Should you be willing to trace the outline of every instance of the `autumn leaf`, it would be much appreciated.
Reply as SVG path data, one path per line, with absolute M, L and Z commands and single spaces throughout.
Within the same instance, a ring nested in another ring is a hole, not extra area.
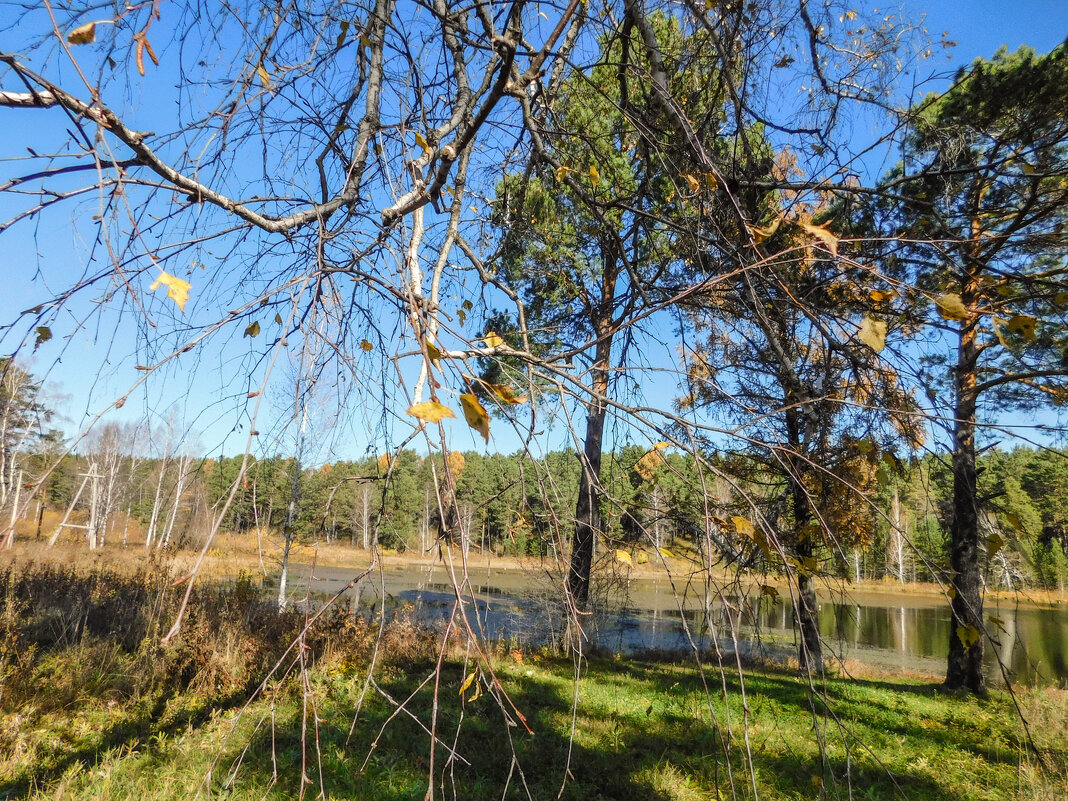
M 749 225 L 748 229 L 756 243 L 759 244 L 774 235 L 777 231 L 782 221 L 782 217 L 777 217 L 767 226 L 761 226 Z
M 746 518 L 739 516 L 733 516 L 731 519 L 737 532 L 745 536 L 752 537 L 755 535 L 755 528 L 751 521 Z
M 1005 539 L 1000 536 L 997 532 L 992 532 L 987 539 L 987 551 L 988 559 L 993 559 L 996 554 L 1000 551 L 1005 544 Z
M 435 400 L 432 400 L 413 405 L 407 409 L 406 413 L 411 416 L 429 423 L 437 423 L 446 418 L 455 418 L 454 412 L 448 407 Z
M 415 141 L 418 146 L 425 152 L 429 149 L 429 145 L 427 141 L 421 133 L 417 132 L 415 134 Z
M 760 589 L 761 595 L 774 599 L 779 597 L 779 593 L 776 587 L 770 585 L 761 585 Z
M 596 189 L 596 188 L 600 182 L 601 178 L 600 174 L 595 165 L 590 165 L 589 170 L 589 176 L 592 187 Z
M 617 549 L 615 552 L 615 558 L 620 562 L 629 565 L 633 564 L 631 557 L 627 552 L 623 550 Z
M 270 89 L 271 84 L 270 79 L 270 75 L 262 63 L 257 66 L 256 73 L 265 89 Z
M 858 338 L 876 353 L 881 352 L 885 346 L 887 327 L 887 322 L 880 320 L 876 320 L 869 317 L 865 317 L 859 329 Z
M 685 174 L 681 177 L 685 179 L 691 192 L 697 194 L 700 190 L 700 183 L 696 177 L 690 174 Z
M 870 291 L 869 296 L 874 303 L 882 303 L 892 301 L 897 297 L 898 293 L 891 289 L 884 290 L 882 289 L 874 289 Z
M 964 321 L 968 320 L 970 315 L 959 294 L 953 293 L 947 293 L 934 300 L 939 313 L 944 319 L 958 321 Z
M 441 357 L 441 351 L 434 343 L 427 339 L 425 343 L 427 354 L 430 359 L 435 362 L 439 361 Z
M 88 44 L 95 41 L 95 28 L 97 23 L 94 21 L 82 25 L 74 29 L 68 34 L 67 39 L 68 43 L 76 45 Z
M 184 307 L 189 297 L 189 293 L 191 289 L 191 283 L 163 271 L 157 279 L 149 287 L 150 291 L 154 291 L 161 285 L 168 286 L 168 297 L 173 300 L 184 314 Z
M 976 627 L 969 625 L 965 625 L 956 627 L 956 634 L 959 640 L 965 649 L 970 649 L 979 642 L 981 635 L 979 631 Z
M 1030 342 L 1035 341 L 1035 334 L 1036 322 L 1035 318 L 1027 315 L 1016 315 L 1007 322 L 1007 327 L 1010 332 L 1023 338 Z
M 458 694 L 462 696 L 472 685 L 475 680 L 477 671 L 471 671 L 461 685 Z
M 555 178 L 558 183 L 562 183 L 570 169 L 568 166 L 562 164 L 556 168 L 555 173 Z
M 518 405 L 527 402 L 527 396 L 517 396 L 511 386 L 504 384 L 495 384 L 484 381 L 480 383 L 490 390 L 493 394 L 501 403 L 509 405 Z
M 377 466 L 380 473 L 385 474 L 389 467 L 391 460 L 391 454 L 386 453 L 379 456 L 377 460 Z
M 255 321 L 247 326 L 244 332 L 243 336 L 253 338 L 259 335 L 261 331 L 261 327 L 258 321 Z
M 466 421 L 470 427 L 481 433 L 486 443 L 488 443 L 489 437 L 489 417 L 488 413 L 474 394 L 466 393 L 460 396 L 461 403 Z
M 822 242 L 826 247 L 832 256 L 838 257 L 838 247 L 839 239 L 825 227 L 810 224 L 805 222 L 801 222 L 802 229 Z
M 34 351 L 42 344 L 52 339 L 52 333 L 50 327 L 46 326 L 39 326 L 35 328 L 36 337 L 34 345 Z
M 360 341 L 360 348 L 366 352 L 369 352 L 373 350 L 374 346 L 372 343 L 365 339 Z
M 485 336 L 482 341 L 489 348 L 494 348 L 502 346 L 504 342 L 503 338 L 493 331 L 489 331 Z

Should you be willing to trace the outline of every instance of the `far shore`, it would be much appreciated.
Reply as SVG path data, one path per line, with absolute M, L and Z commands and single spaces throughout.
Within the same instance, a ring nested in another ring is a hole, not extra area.
M 435 577 L 447 578 L 450 571 L 462 577 L 464 566 L 459 547 L 426 553 L 381 549 L 376 553 L 344 543 L 293 544 L 290 560 L 294 573 L 306 573 L 306 566 L 352 570 L 353 577 L 370 568 L 391 571 L 433 569 Z M 167 565 L 179 578 L 192 574 L 201 551 L 188 549 L 166 552 L 147 551 L 138 543 L 123 548 L 115 542 L 94 551 L 73 542 L 60 543 L 51 549 L 43 542 L 17 540 L 13 548 L 0 550 L 0 564 L 31 561 L 86 565 L 100 564 L 133 569 L 154 564 Z M 948 603 L 944 588 L 932 583 L 902 583 L 889 579 L 856 582 L 827 574 L 819 583 L 820 600 L 839 603 L 857 602 L 875 606 L 926 608 Z M 261 537 L 258 549 L 255 536 L 222 534 L 209 548 L 197 572 L 198 577 L 216 579 L 235 578 L 243 573 L 270 577 L 278 575 L 281 553 L 277 537 Z M 663 557 L 644 554 L 648 561 L 632 558 L 630 565 L 617 559 L 612 553 L 602 555 L 619 578 L 642 584 L 672 580 L 681 594 L 703 594 L 708 575 L 694 559 L 680 550 Z M 561 558 L 516 557 L 481 552 L 472 547 L 467 560 L 467 575 L 477 581 L 495 573 L 498 583 L 504 574 L 512 577 L 506 584 L 517 589 L 538 577 L 561 576 L 567 565 Z M 985 597 L 987 605 L 1029 608 L 1057 608 L 1068 605 L 1068 592 L 1024 587 L 1019 590 L 988 590 Z M 712 593 L 751 590 L 766 586 L 783 595 L 789 594 L 788 582 L 782 576 L 751 573 L 739 574 L 713 568 L 707 588 Z

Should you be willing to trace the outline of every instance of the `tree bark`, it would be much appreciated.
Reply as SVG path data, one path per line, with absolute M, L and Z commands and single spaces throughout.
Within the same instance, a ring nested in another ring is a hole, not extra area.
M 612 343 L 611 333 L 598 340 L 592 374 L 592 396 L 587 406 L 587 425 L 583 451 L 581 455 L 582 470 L 575 516 L 576 520 L 568 582 L 569 593 L 577 610 L 586 611 L 589 601 L 590 579 L 595 539 L 602 531 L 599 500 L 601 489 L 600 480 L 603 446 L 603 437 L 607 408 L 608 372 Z
M 822 640 L 819 627 L 817 599 L 810 562 L 815 553 L 815 544 L 809 529 L 811 514 L 808 495 L 802 479 L 804 468 L 803 464 L 793 463 L 790 470 L 789 481 L 794 522 L 794 550 L 800 565 L 797 571 L 795 619 L 800 633 L 799 654 L 799 665 L 802 670 L 818 672 L 823 672 Z M 801 454 L 802 444 L 801 429 L 803 422 L 796 406 L 785 411 L 787 434 L 792 454 Z
M 956 395 L 953 461 L 953 498 L 950 551 L 951 581 L 952 588 L 950 641 L 945 686 L 949 689 L 967 689 L 979 696 L 987 695 L 983 672 L 984 634 L 982 587 L 979 560 L 979 538 L 975 441 L 977 395 L 976 391 L 978 358 L 977 321 L 974 315 L 961 325 L 957 367 L 955 371 Z M 961 296 L 966 308 L 973 309 L 975 297 L 970 282 Z M 961 639 L 962 632 L 968 644 Z

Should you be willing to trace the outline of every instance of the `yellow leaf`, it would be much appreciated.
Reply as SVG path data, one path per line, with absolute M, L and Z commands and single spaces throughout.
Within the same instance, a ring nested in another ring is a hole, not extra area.
M 881 303 L 888 302 L 896 298 L 898 294 L 897 292 L 891 289 L 884 290 L 880 289 L 874 289 L 870 291 L 869 295 L 872 301 L 876 303 Z
M 654 444 L 653 448 L 656 450 L 663 450 L 671 446 L 671 443 L 662 441 Z
M 490 331 L 485 336 L 482 341 L 489 348 L 495 348 L 504 344 L 504 340 L 497 333 Z
M 714 173 L 710 172 L 706 172 L 704 176 L 706 183 L 711 190 L 716 190 L 718 187 L 718 181 Z
M 1005 544 L 1006 541 L 996 532 L 992 532 L 988 537 L 987 544 L 987 554 L 989 559 L 992 559 L 1002 548 Z
M 1027 315 L 1016 315 L 1008 321 L 1007 326 L 1008 330 L 1012 333 L 1021 336 L 1028 341 L 1034 342 L 1035 338 L 1036 319 Z
M 802 221 L 801 226 L 806 232 L 820 240 L 826 247 L 832 256 L 837 257 L 839 239 L 825 227 L 813 225 Z
M 460 396 L 461 403 L 466 421 L 470 427 L 481 433 L 486 443 L 488 443 L 489 437 L 489 415 L 476 396 L 472 394 L 466 393 Z
M 437 362 L 441 357 L 441 351 L 437 346 L 428 339 L 427 339 L 425 343 L 428 357 L 433 361 Z
M 429 145 L 427 141 L 421 133 L 417 132 L 415 134 L 415 141 L 417 145 L 425 151 L 429 149 Z
M 946 594 L 949 600 L 955 599 L 957 595 L 956 591 L 954 587 L 951 586 L 947 588 Z
M 688 185 L 691 192 L 695 193 L 699 192 L 700 188 L 700 184 L 697 178 L 690 174 L 684 174 L 683 177 L 686 181 Z
M 263 86 L 269 89 L 271 84 L 269 74 L 262 63 L 257 66 L 256 72 Z
M 255 338 L 261 332 L 261 327 L 258 321 L 255 321 L 247 326 L 243 335 L 244 337 Z
M 407 414 L 421 420 L 432 423 L 436 423 L 445 418 L 455 418 L 454 412 L 448 407 L 435 400 L 430 400 L 412 406 L 407 410 Z
M 675 555 L 669 549 L 665 548 L 659 548 L 658 550 L 660 554 L 664 557 L 669 558 L 674 558 Z
M 391 455 L 387 453 L 378 457 L 377 464 L 379 472 L 383 474 L 387 472 L 391 461 Z
M 366 352 L 372 351 L 374 347 L 372 343 L 365 339 L 363 339 L 360 344 L 360 348 Z
M 567 166 L 562 164 L 556 168 L 555 173 L 555 178 L 558 183 L 562 183 L 567 174 L 571 169 Z
M 976 627 L 969 625 L 965 625 L 956 627 L 956 633 L 957 637 L 965 649 L 970 649 L 979 642 L 981 635 L 979 631 Z
M 947 293 L 934 300 L 936 304 L 939 314 L 946 320 L 964 321 L 968 320 L 970 315 L 959 294 L 953 293 Z
M 591 165 L 589 168 L 589 176 L 592 187 L 596 188 L 600 182 L 601 178 L 600 174 L 595 165 Z
M 745 536 L 752 537 L 755 535 L 755 528 L 751 521 L 741 516 L 733 516 L 731 519 L 737 532 Z
M 90 22 L 77 27 L 68 34 L 67 39 L 68 43 L 76 45 L 88 44 L 95 41 L 95 30 L 96 22 Z
M 511 386 L 504 384 L 495 384 L 483 381 L 482 385 L 489 389 L 500 402 L 511 405 L 517 405 L 527 402 L 528 398 L 525 396 L 516 396 Z
M 1010 512 L 1005 515 L 1007 520 L 1018 533 L 1023 533 L 1023 529 L 1024 529 L 1022 521 L 1018 514 L 1014 512 Z
M 150 291 L 154 291 L 161 285 L 168 286 L 168 297 L 174 301 L 180 310 L 184 312 L 184 307 L 189 297 L 189 293 L 191 289 L 191 283 L 163 271 L 153 284 L 150 285 Z
M 881 320 L 876 320 L 869 317 L 865 317 L 860 327 L 858 335 L 859 339 L 876 353 L 881 352 L 885 346 L 887 323 Z
M 618 561 L 629 565 L 633 564 L 631 557 L 626 551 L 617 549 L 615 552 L 615 556 Z
M 471 687 L 474 682 L 476 677 L 477 671 L 473 671 L 468 674 L 461 686 L 458 694 L 461 695 L 465 692 Z
M 774 235 L 778 229 L 782 221 L 782 217 L 777 217 L 767 226 L 747 226 L 755 242 L 759 244 Z

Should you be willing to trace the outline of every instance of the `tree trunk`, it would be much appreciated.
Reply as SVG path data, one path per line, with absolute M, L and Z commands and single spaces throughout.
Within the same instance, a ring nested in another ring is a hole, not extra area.
M 587 426 L 583 452 L 580 457 L 582 468 L 575 517 L 576 521 L 568 581 L 569 592 L 577 610 L 586 610 L 589 602 L 590 577 L 595 541 L 601 530 L 600 498 L 601 488 L 599 479 L 602 461 L 602 444 L 607 408 L 608 372 L 613 337 L 609 334 L 600 338 L 596 347 L 592 378 L 592 396 L 587 406 Z
M 294 460 L 294 465 L 291 488 L 291 494 L 283 534 L 283 549 L 279 584 L 278 607 L 279 611 L 284 611 L 287 600 L 288 563 L 294 534 L 294 526 L 300 495 L 301 461 L 299 458 Z
M 812 574 L 811 561 L 815 553 L 815 543 L 809 529 L 811 518 L 809 499 L 802 478 L 803 465 L 799 461 L 790 467 L 789 481 L 794 522 L 794 549 L 800 566 L 797 570 L 795 619 L 800 633 L 799 662 L 801 669 L 819 672 L 823 671 L 822 643 L 819 626 L 817 599 Z M 786 411 L 787 434 L 792 454 L 801 454 L 801 421 L 797 408 Z
M 977 478 L 975 444 L 977 363 L 979 353 L 975 316 L 961 326 L 958 364 L 955 372 L 956 397 L 953 461 L 953 517 L 951 527 L 950 557 L 952 594 L 950 639 L 945 686 L 950 689 L 965 688 L 980 696 L 986 696 L 985 678 L 982 671 L 984 646 L 983 602 L 979 558 L 979 520 L 977 504 Z M 975 302 L 967 290 L 961 296 L 967 308 L 973 308 Z

